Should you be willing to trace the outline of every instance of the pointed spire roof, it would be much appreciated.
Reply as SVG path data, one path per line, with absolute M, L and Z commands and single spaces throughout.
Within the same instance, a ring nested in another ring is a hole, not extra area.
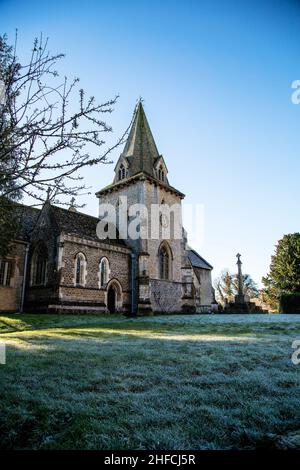
M 144 109 L 142 104 L 142 100 L 140 100 L 136 107 L 133 121 L 126 144 L 122 153 L 122 156 L 128 159 L 130 167 L 130 174 L 133 175 L 140 172 L 145 172 L 153 176 L 153 171 L 154 164 L 159 155 L 151 130 L 146 117 Z
M 115 166 L 115 177 L 113 183 L 104 188 L 96 193 L 97 197 L 107 194 L 121 187 L 129 185 L 140 179 L 150 181 L 156 184 L 162 185 L 169 191 L 183 199 L 185 195 L 170 185 L 167 177 L 168 171 L 162 155 L 159 155 L 152 133 L 145 114 L 141 98 L 135 108 L 132 123 L 126 144 Z

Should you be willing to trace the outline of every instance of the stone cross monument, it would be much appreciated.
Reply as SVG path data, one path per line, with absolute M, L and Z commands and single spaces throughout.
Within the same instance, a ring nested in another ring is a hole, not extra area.
M 249 295 L 245 294 L 244 281 L 242 270 L 241 254 L 239 253 L 236 255 L 237 259 L 237 263 L 238 271 L 237 275 L 238 285 L 238 291 L 236 296 L 235 294 L 235 298 L 234 302 L 225 303 L 224 310 L 230 313 L 249 313 L 253 312 L 258 313 L 268 313 L 263 310 L 253 302 L 250 301 Z
M 236 256 L 238 260 L 237 262 L 238 270 L 238 295 L 235 296 L 235 302 L 241 304 L 246 303 L 250 301 L 249 296 L 245 295 L 243 286 L 244 284 L 243 280 L 242 269 L 241 255 L 239 252 Z
M 239 253 L 235 256 L 238 258 L 237 264 L 238 268 L 238 294 L 239 296 L 243 296 L 243 284 L 242 269 L 241 267 L 242 263 L 240 259 L 241 255 Z

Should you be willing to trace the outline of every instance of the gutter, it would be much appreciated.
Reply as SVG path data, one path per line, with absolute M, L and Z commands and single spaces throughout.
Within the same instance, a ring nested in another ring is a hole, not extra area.
M 26 243 L 25 254 L 24 267 L 23 272 L 23 276 L 22 289 L 20 303 L 20 313 L 23 313 L 23 309 L 25 296 L 26 280 L 27 271 L 28 259 L 29 248 L 30 244 L 28 243 Z
M 134 317 L 136 315 L 135 308 L 135 292 L 136 288 L 135 283 L 135 261 L 136 257 L 135 253 L 131 253 L 131 313 Z

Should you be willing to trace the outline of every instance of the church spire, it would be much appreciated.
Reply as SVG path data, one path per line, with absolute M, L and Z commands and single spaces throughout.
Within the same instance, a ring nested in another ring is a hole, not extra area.
M 136 106 L 133 122 L 129 134 L 126 144 L 122 153 L 122 157 L 128 159 L 130 170 L 130 176 L 141 172 L 145 172 L 153 176 L 154 174 L 154 165 L 159 157 L 159 154 L 149 125 L 145 113 L 141 98 Z

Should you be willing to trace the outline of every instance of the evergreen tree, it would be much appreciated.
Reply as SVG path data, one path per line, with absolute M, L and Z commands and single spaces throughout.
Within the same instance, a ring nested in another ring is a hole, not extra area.
M 278 243 L 274 254 L 271 259 L 270 270 L 266 277 L 263 277 L 262 281 L 264 285 L 263 294 L 263 300 L 273 308 L 278 309 L 280 298 L 282 294 L 291 294 L 300 293 L 300 233 L 286 234 Z

